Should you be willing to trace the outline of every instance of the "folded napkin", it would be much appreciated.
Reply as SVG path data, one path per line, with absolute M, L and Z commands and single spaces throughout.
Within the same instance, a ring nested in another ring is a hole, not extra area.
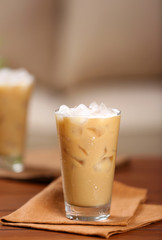
M 119 182 L 115 181 L 113 187 L 112 201 L 111 210 L 111 215 L 109 219 L 104 221 L 89 222 L 69 220 L 65 216 L 63 197 L 62 186 L 62 181 L 60 176 L 58 179 L 54 181 L 49 185 L 42 191 L 30 200 L 24 205 L 20 208 L 7 216 L 2 217 L 1 220 L 2 224 L 6 225 L 26 227 L 34 228 L 39 229 L 45 229 L 53 231 L 59 231 L 82 234 L 85 235 L 96 235 L 108 238 L 110 236 L 114 234 L 130 230 L 162 219 L 162 206 L 154 205 L 139 204 L 146 200 L 147 190 L 128 186 Z
M 25 167 L 23 172 L 19 173 L 13 173 L 15 172 L 5 170 L 0 168 L 0 178 L 4 178 L 20 180 L 41 180 L 45 181 L 46 180 L 48 181 L 59 176 L 60 176 L 60 160 L 59 151 L 56 149 L 40 149 L 38 150 L 31 150 L 26 152 L 24 163 Z M 129 158 L 125 156 L 121 156 L 117 158 L 116 162 L 116 166 L 121 166 L 119 165 L 123 164 L 129 160 Z
M 127 226 L 110 226 L 104 225 L 106 226 L 92 225 L 58 225 L 52 224 L 23 223 L 1 222 L 5 225 L 15 226 L 26 227 L 37 229 L 40 229 L 54 231 L 65 232 L 78 234 L 85 235 L 93 235 L 108 238 L 113 235 L 118 233 L 122 233 L 125 232 L 145 226 L 158 221 L 162 220 L 162 205 L 157 205 L 141 204 L 137 210 L 135 214 L 129 222 Z

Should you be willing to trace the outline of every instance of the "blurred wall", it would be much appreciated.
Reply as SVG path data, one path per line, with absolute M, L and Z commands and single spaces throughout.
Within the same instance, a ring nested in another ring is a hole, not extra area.
M 52 75 L 52 64 L 54 43 L 55 27 L 54 18 L 53 20 L 54 5 L 53 0 L 13 0 L 15 1 L 7 0 L 1 0 L 0 3 L 0 56 L 3 56 L 8 66 L 17 68 L 21 67 L 25 67 L 31 72 L 40 80 L 45 82 L 50 80 Z
M 95 0 L 48 0 L 44 1 L 40 0 L 0 0 L 0 53 L 7 61 L 9 66 L 18 67 L 23 66 L 35 74 L 38 79 L 44 82 L 49 83 L 56 88 L 68 86 L 75 82 L 93 79 L 103 79 L 139 77 L 160 76 L 162 72 L 162 43 L 161 0 L 101 0 L 103 1 Z
M 59 57 L 60 62 L 54 73 L 60 81 L 56 81 L 57 86 L 66 86 L 77 81 L 102 79 L 123 78 L 160 76 L 162 72 L 162 23 L 161 19 L 162 15 L 162 2 L 158 0 L 104 0 L 100 1 L 96 0 L 85 0 L 81 1 L 71 0 L 67 4 L 66 13 L 61 31 L 62 35 L 60 46 Z
M 36 76 L 37 82 L 32 101 L 29 117 L 29 125 L 28 146 L 35 147 L 53 146 L 56 141 L 56 132 L 54 116 L 54 110 L 62 104 L 73 106 L 82 102 L 88 104 L 95 100 L 99 102 L 104 101 L 107 105 L 122 109 L 122 115 L 119 152 L 137 154 L 141 153 L 154 154 L 162 154 L 162 48 L 162 0 L 156 0 L 78 0 L 0 0 L 0 56 L 5 59 L 9 67 L 24 67 Z

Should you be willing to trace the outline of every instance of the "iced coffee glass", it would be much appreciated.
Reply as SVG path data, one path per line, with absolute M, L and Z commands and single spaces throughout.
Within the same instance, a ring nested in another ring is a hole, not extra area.
M 118 137 L 120 121 L 120 111 L 116 109 L 109 109 L 103 104 L 98 105 L 93 103 L 88 107 L 82 104 L 74 108 L 69 108 L 64 105 L 60 107 L 60 109 L 55 112 L 57 128 L 60 145 L 63 186 L 66 216 L 70 219 L 89 221 L 103 220 L 108 218 L 110 214 L 110 208 L 115 165 L 115 161 L 117 149 Z
M 27 71 L 23 69 L 13 70 L 5 68 L 5 69 L 0 70 L 0 168 L 2 168 L 16 172 L 22 172 L 24 167 L 23 163 L 24 149 L 26 132 L 27 110 L 30 97 L 32 91 L 34 78 Z

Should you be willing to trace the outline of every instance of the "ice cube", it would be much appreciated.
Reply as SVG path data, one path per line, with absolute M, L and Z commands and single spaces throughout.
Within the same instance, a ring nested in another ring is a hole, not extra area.
M 60 114 L 68 114 L 70 110 L 68 106 L 64 105 L 60 106 L 59 110 Z
M 95 170 L 98 171 L 106 171 L 106 172 L 111 170 L 112 164 L 112 157 L 105 157 L 97 163 L 94 167 Z
M 98 111 L 99 109 L 99 107 L 97 103 L 96 102 L 92 102 L 89 106 L 89 110 L 90 109 L 94 111 Z
M 75 108 L 74 114 L 77 116 L 77 115 L 82 116 L 86 116 L 90 114 L 90 111 L 88 107 L 83 104 L 81 104 L 76 107 Z

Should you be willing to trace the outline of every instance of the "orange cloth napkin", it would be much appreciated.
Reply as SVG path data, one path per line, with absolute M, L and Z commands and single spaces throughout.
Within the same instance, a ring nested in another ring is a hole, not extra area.
M 82 234 L 85 235 L 96 235 L 108 238 L 110 236 L 114 234 L 126 231 L 137 228 L 162 219 L 162 205 L 153 205 L 139 204 L 144 202 L 146 198 L 147 190 L 128 186 L 116 181 L 114 182 L 112 199 L 111 214 L 110 219 L 103 221 L 89 222 L 69 220 L 65 216 L 62 188 L 61 177 L 54 181 L 42 191 L 30 200 L 24 205 L 20 208 L 7 216 L 2 217 L 1 220 L 2 224 L 7 225 L 27 227 L 39 229 L 45 229 L 53 231 L 59 231 Z

